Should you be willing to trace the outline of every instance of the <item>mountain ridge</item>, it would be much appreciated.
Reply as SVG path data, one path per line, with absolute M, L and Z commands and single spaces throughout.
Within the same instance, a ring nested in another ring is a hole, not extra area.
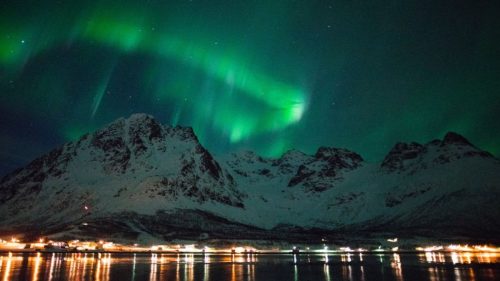
M 205 233 L 216 237 L 241 236 L 252 233 L 259 237 L 279 237 L 277 230 L 288 224 L 293 230 L 308 233 L 312 231 L 383 231 L 397 233 L 412 229 L 415 234 L 434 232 L 437 236 L 447 234 L 473 237 L 500 234 L 500 211 L 494 207 L 500 203 L 500 161 L 489 153 L 476 147 L 461 135 L 449 131 L 442 140 L 434 140 L 425 144 L 411 143 L 396 143 L 381 162 L 368 163 L 356 152 L 341 148 L 321 147 L 312 156 L 297 150 L 286 151 L 280 158 L 265 158 L 248 151 L 216 157 L 200 144 L 192 128 L 164 126 L 148 114 L 134 114 L 127 118 L 118 119 L 103 128 L 53 150 L 0 179 L 0 232 L 10 232 L 27 228 L 35 223 L 41 226 L 36 231 L 79 237 L 96 236 L 85 225 L 104 220 L 120 226 L 117 236 L 135 233 L 136 237 L 151 236 L 167 239 Z M 192 221 L 182 221 L 187 213 Z

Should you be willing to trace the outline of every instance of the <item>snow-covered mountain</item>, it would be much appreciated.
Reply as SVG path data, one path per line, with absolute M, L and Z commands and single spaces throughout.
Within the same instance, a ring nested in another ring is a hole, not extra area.
M 312 156 L 295 150 L 289 151 L 277 159 L 263 158 L 252 152 L 241 152 L 215 158 L 202 146 L 191 128 L 162 126 L 149 115 L 135 114 L 127 119 L 119 119 L 100 130 L 54 150 L 6 176 L 0 182 L 0 233 L 19 232 L 34 236 L 42 233 L 81 237 L 155 238 L 166 239 L 203 236 L 233 238 L 250 238 L 283 237 L 285 229 L 290 236 L 308 233 L 357 232 L 369 232 L 443 236 L 458 235 L 469 237 L 498 237 L 500 230 L 500 161 L 490 154 L 475 147 L 459 134 L 447 133 L 443 140 L 435 140 L 426 144 L 410 143 L 397 143 L 380 163 L 367 163 L 357 153 L 344 149 L 322 147 Z

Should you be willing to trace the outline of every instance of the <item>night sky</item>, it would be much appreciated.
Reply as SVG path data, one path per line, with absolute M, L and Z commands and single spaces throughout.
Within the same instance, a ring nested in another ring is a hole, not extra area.
M 203 145 L 216 154 L 251 148 L 263 156 L 278 156 L 292 147 L 311 154 L 320 146 L 344 147 L 359 152 L 367 161 L 380 161 L 397 140 L 424 142 L 441 137 L 449 130 L 461 133 L 478 146 L 499 156 L 500 152 L 500 16 L 499 1 L 391 1 L 237 0 L 129 1 L 84 1 L 2 0 L 0 7 L 0 176 L 55 147 L 101 127 L 114 120 L 138 112 L 149 113 L 165 124 L 192 126 Z

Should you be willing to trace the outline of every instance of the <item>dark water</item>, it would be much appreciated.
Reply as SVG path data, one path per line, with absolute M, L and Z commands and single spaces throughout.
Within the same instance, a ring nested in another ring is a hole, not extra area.
M 189 281 L 193 280 L 208 281 L 240 280 L 249 281 L 257 280 L 268 281 L 296 280 L 309 281 L 358 280 L 362 281 L 381 280 L 500 280 L 500 255 L 493 253 L 462 253 L 394 254 L 390 253 L 380 254 L 315 254 L 294 256 L 290 254 L 276 255 L 254 254 L 255 255 L 238 254 L 234 255 L 170 254 L 53 254 L 0 254 L 0 281 L 15 280 L 161 280 Z

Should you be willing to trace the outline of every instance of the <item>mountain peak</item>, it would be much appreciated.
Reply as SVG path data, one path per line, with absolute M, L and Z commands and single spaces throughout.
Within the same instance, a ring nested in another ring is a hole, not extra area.
M 141 126 L 144 124 L 156 123 L 159 124 L 152 115 L 151 115 L 144 113 L 132 113 L 128 118 L 122 117 L 119 118 L 106 125 L 102 128 L 99 130 L 105 130 L 111 127 L 124 127 L 137 126 Z
M 291 159 L 299 157 L 304 157 L 308 156 L 308 155 L 301 151 L 296 149 L 290 149 L 283 153 L 279 159 Z
M 144 113 L 134 113 L 130 115 L 130 116 L 127 120 L 131 121 L 136 120 L 140 121 L 143 120 L 154 120 L 154 117 L 151 115 Z
M 396 170 L 401 169 L 405 167 L 405 162 L 414 160 L 418 158 L 427 151 L 426 147 L 420 144 L 415 142 L 409 143 L 397 142 L 383 160 L 381 167 L 387 168 L 390 170 Z
M 454 132 L 447 132 L 445 136 L 442 143 L 443 145 L 446 144 L 464 145 L 473 146 L 466 138 L 459 134 Z
M 362 162 L 363 158 L 358 154 L 347 149 L 340 148 L 326 147 L 320 147 L 314 156 L 318 159 L 329 160 L 333 158 L 337 159 L 340 158 L 347 158 L 355 160 L 357 162 Z

